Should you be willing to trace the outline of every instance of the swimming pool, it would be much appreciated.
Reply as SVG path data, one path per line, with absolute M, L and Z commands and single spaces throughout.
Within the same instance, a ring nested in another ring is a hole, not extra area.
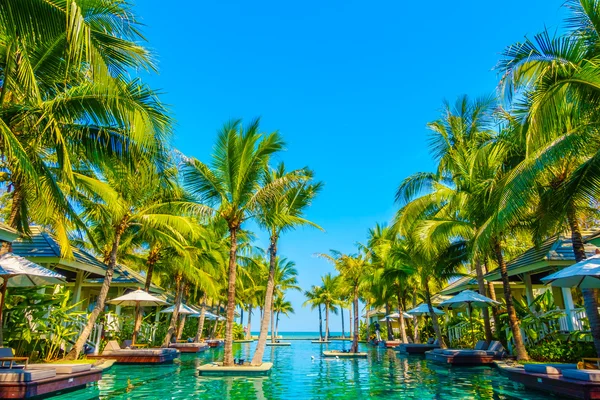
M 320 354 L 321 348 L 338 349 L 348 348 L 350 343 L 336 342 L 326 345 L 313 344 L 307 340 L 292 341 L 292 346 L 267 348 L 264 359 L 275 362 L 270 376 L 258 378 L 215 378 L 197 377 L 196 366 L 222 358 L 222 349 L 208 350 L 197 355 L 182 355 L 180 363 L 162 366 L 115 366 L 104 374 L 102 379 L 98 384 L 82 390 L 57 396 L 52 399 L 197 399 L 359 399 L 374 398 L 399 399 L 511 399 L 530 400 L 547 399 L 543 394 L 526 390 L 502 376 L 491 367 L 449 368 L 429 363 L 421 356 L 403 356 L 392 350 L 362 346 L 362 350 L 369 351 L 369 358 L 361 360 L 326 360 Z M 250 360 L 256 343 L 234 344 L 235 356 Z

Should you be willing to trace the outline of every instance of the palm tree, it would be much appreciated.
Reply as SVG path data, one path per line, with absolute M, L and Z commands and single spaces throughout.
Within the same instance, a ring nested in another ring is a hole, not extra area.
M 291 186 L 279 195 L 261 203 L 260 213 L 258 215 L 258 221 L 261 226 L 268 230 L 270 239 L 269 254 L 269 272 L 265 291 L 264 310 L 257 347 L 252 360 L 252 365 L 259 365 L 262 361 L 266 345 L 268 326 L 271 313 L 273 295 L 274 291 L 278 241 L 282 233 L 294 229 L 299 226 L 307 225 L 322 229 L 317 225 L 303 217 L 304 213 L 322 187 L 322 183 L 311 183 L 312 172 L 306 169 L 292 174 L 286 173 L 284 165 L 280 164 L 277 169 L 269 171 L 264 177 L 264 185 L 268 186 L 280 179 L 296 179 L 297 174 L 303 179 Z
M 338 310 L 336 306 L 338 303 L 336 296 L 336 291 L 338 282 L 333 275 L 329 273 L 321 277 L 322 283 L 320 293 L 320 297 L 325 310 L 325 337 L 324 341 L 327 342 L 329 338 L 329 313 L 330 311 L 335 314 L 338 314 Z
M 104 170 L 104 182 L 94 182 L 97 188 L 102 188 L 103 199 L 98 196 L 92 199 L 82 199 L 84 221 L 89 221 L 93 242 L 102 245 L 101 252 L 107 267 L 96 305 L 89 317 L 86 325 L 67 357 L 71 359 L 77 359 L 92 330 L 97 318 L 104 308 L 106 298 L 112 279 L 122 238 L 136 233 L 147 237 L 149 231 L 154 230 L 179 237 L 181 243 L 185 243 L 186 236 L 193 237 L 197 231 L 197 227 L 190 218 L 184 215 L 193 212 L 202 213 L 202 207 L 194 203 L 176 202 L 158 203 L 152 188 L 156 186 L 156 176 L 146 168 L 144 172 L 130 173 L 125 168 L 119 172 Z
M 273 304 L 273 309 L 276 314 L 275 321 L 276 319 L 275 328 L 275 336 L 278 336 L 278 325 L 281 314 L 288 316 L 295 312 L 292 305 L 290 301 L 285 300 L 285 298 L 277 296 L 274 300 Z
M 312 285 L 310 290 L 305 291 L 304 295 L 307 299 L 303 304 L 303 306 L 310 305 L 312 311 L 313 310 L 318 307 L 319 319 L 319 334 L 320 332 L 319 340 L 323 341 L 322 316 L 321 307 L 323 304 L 323 300 L 321 296 L 322 287 Z
M 517 104 L 522 130 L 515 139 L 527 149 L 527 158 L 515 167 L 507 183 L 503 197 L 505 207 L 499 215 L 499 224 L 511 223 L 532 212 L 531 204 L 535 204 L 533 212 L 535 234 L 537 238 L 566 229 L 570 230 L 576 262 L 586 259 L 581 231 L 581 218 L 590 214 L 590 208 L 598 197 L 600 186 L 597 179 L 600 156 L 598 144 L 598 94 L 597 83 L 600 78 L 600 70 L 597 66 L 599 35 L 597 31 L 589 28 L 600 22 L 600 4 L 592 0 L 566 2 L 572 13 L 567 32 L 558 37 L 553 37 L 546 31 L 538 35 L 534 39 L 513 45 L 506 50 L 499 66 L 503 74 L 502 87 L 509 93 L 513 90 L 524 92 L 526 101 Z M 597 290 L 583 289 L 582 293 L 596 351 L 600 357 L 600 316 L 598 312 L 598 294 Z M 529 189 L 522 193 L 524 186 Z
M 210 166 L 195 159 L 188 159 L 184 171 L 184 178 L 187 188 L 202 201 L 215 208 L 215 215 L 224 220 L 228 227 L 230 244 L 228 274 L 227 314 L 223 366 L 233 366 L 233 354 L 232 350 L 234 317 L 236 302 L 236 289 L 238 234 L 244 222 L 253 217 L 253 213 L 257 211 L 260 204 L 276 196 L 289 182 L 289 178 L 277 179 L 265 186 L 260 186 L 261 180 L 268 165 L 271 155 L 283 149 L 283 141 L 278 133 L 264 134 L 260 132 L 259 121 L 257 118 L 244 128 L 239 119 L 225 124 L 218 134 L 217 143 Z

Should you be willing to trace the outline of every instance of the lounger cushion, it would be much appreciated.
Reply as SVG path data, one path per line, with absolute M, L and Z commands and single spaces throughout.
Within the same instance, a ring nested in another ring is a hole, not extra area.
M 204 343 L 172 343 L 171 342 L 170 347 L 175 348 L 196 348 L 207 347 L 208 345 Z
M 490 345 L 487 350 L 496 352 L 499 351 L 504 350 L 503 346 L 502 345 L 499 341 L 492 341 L 490 344 Z
M 53 369 L 48 370 L 3 370 L 0 374 L 0 382 L 30 382 L 55 377 L 57 372 Z
M 56 374 L 70 374 L 80 372 L 89 371 L 93 365 L 90 364 L 29 364 L 27 369 L 38 370 L 52 370 L 56 371 Z
M 486 350 L 488 346 L 486 342 L 482 340 L 477 342 L 474 348 L 474 350 Z
M 442 354 L 446 351 L 449 351 L 446 349 L 437 348 L 437 349 L 430 350 L 434 353 L 441 354 Z
M 113 351 L 104 351 L 101 355 L 108 355 L 131 356 L 154 356 L 169 355 L 175 353 L 177 353 L 177 349 L 173 348 L 160 348 L 158 349 L 121 349 Z
M 466 349 L 464 350 L 446 350 L 442 353 L 446 355 L 463 356 L 484 356 L 488 353 L 484 350 L 472 350 Z
M 563 370 L 570 369 L 577 369 L 577 364 L 525 364 L 524 367 L 525 371 L 531 373 L 537 373 L 553 375 L 557 375 L 561 374 Z
M 104 349 L 104 352 L 109 351 L 113 351 L 120 350 L 121 348 L 117 341 L 113 340 L 110 340 L 106 345 Z
M 13 357 L 14 355 L 13 349 L 8 347 L 0 347 L 0 357 Z
M 563 377 L 565 378 L 583 381 L 596 382 L 600 382 L 600 370 L 585 370 L 571 369 L 563 370 Z

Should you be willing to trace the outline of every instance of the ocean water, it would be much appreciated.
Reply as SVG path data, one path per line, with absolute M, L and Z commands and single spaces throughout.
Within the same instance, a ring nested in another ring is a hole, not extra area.
M 196 370 L 198 366 L 209 362 L 222 360 L 222 348 L 208 350 L 197 355 L 185 354 L 175 364 L 159 366 L 147 365 L 142 366 L 116 365 L 104 374 L 101 381 L 84 389 L 61 395 L 55 399 L 85 400 L 92 399 L 145 399 L 152 400 L 175 399 L 207 399 L 211 400 L 240 399 L 413 399 L 423 400 L 434 399 L 442 400 L 451 399 L 538 400 L 549 398 L 537 392 L 525 390 L 522 386 L 509 380 L 492 367 L 446 367 L 429 363 L 421 356 L 403 356 L 392 350 L 361 345 L 361 350 L 368 352 L 368 359 L 330 359 L 322 357 L 321 352 L 325 349 L 349 349 L 350 342 L 339 341 L 328 344 L 314 344 L 307 340 L 296 340 L 288 347 L 271 347 L 266 349 L 264 360 L 273 362 L 274 366 L 269 376 L 252 378 L 234 377 L 200 377 Z M 257 343 L 234 344 L 234 356 L 250 360 Z
M 279 332 L 278 335 L 284 339 L 297 340 L 306 339 L 315 340 L 319 340 L 319 331 L 294 331 L 292 332 Z M 330 331 L 330 337 L 341 337 L 342 333 L 338 331 L 339 332 Z M 258 331 L 256 332 L 252 332 L 252 337 L 258 337 L 259 333 Z M 345 337 L 349 339 L 349 332 L 345 332 Z

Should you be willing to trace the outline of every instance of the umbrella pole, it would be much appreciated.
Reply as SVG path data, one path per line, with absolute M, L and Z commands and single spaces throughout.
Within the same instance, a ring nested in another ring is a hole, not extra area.
M 8 284 L 8 279 L 9 278 L 5 277 L 3 279 L 3 283 L 1 289 L 0 310 L 0 347 L 3 346 L 3 313 L 6 297 L 7 288 Z

